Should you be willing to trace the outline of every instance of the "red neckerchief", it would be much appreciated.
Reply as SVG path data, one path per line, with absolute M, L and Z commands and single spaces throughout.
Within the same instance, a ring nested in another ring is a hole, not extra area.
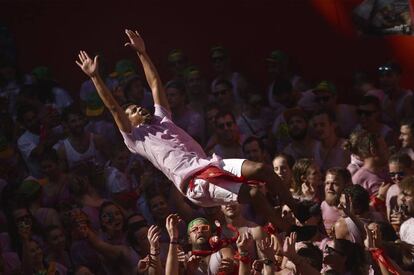
M 372 257 L 374 260 L 384 265 L 386 268 L 391 274 L 398 275 L 400 274 L 392 264 L 388 258 L 384 250 L 383 250 L 379 248 L 375 248 L 370 250 Z
M 202 179 L 214 184 L 219 185 L 224 180 L 235 182 L 248 184 L 257 185 L 261 184 L 262 182 L 257 181 L 253 180 L 248 180 L 245 178 L 241 176 L 240 177 L 235 175 L 220 168 L 215 166 L 208 166 L 195 173 L 191 178 L 189 182 L 189 187 L 191 191 L 194 187 L 194 183 L 195 179 Z

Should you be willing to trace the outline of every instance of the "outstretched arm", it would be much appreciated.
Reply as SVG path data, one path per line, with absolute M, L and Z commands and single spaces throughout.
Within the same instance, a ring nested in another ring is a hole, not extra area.
M 110 111 L 119 129 L 124 132 L 130 133 L 132 129 L 131 124 L 123 109 L 119 105 L 108 88 L 107 87 L 99 74 L 98 67 L 98 56 L 95 56 L 93 60 L 91 59 L 85 51 L 80 51 L 78 56 L 79 60 L 76 60 L 76 64 L 81 68 L 83 72 L 89 76 L 93 82 L 100 97 L 105 105 Z
M 161 81 L 158 73 L 154 65 L 146 52 L 145 44 L 142 38 L 137 31 L 125 30 L 125 31 L 130 41 L 131 42 L 125 43 L 125 46 L 128 46 L 135 50 L 142 64 L 145 74 L 148 83 L 151 89 L 153 97 L 154 103 L 160 105 L 166 109 L 170 112 L 169 106 L 162 82 Z

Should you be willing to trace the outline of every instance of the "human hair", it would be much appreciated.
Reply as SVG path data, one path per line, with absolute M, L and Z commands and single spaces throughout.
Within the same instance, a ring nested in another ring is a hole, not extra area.
M 403 153 L 397 153 L 392 155 L 391 155 L 388 161 L 389 164 L 394 163 L 402 164 L 404 167 L 409 168 L 412 166 L 412 159 L 407 155 L 409 154 Z
M 347 150 L 363 159 L 370 157 L 373 153 L 378 147 L 378 137 L 374 134 L 362 129 L 361 130 L 357 130 L 351 133 L 349 139 L 345 143 L 343 148 Z
M 88 177 L 74 175 L 70 177 L 69 187 L 69 191 L 72 196 L 76 199 L 80 199 L 83 195 L 85 195 L 89 193 L 91 187 L 90 184 Z
M 326 109 L 321 109 L 312 113 L 311 118 L 312 119 L 317 116 L 322 115 L 326 115 L 330 123 L 332 123 L 336 122 L 336 115 L 332 112 Z
M 226 116 L 230 116 L 231 117 L 233 122 L 236 123 L 235 117 L 232 112 L 223 110 L 220 110 L 217 114 L 215 118 L 215 122 L 217 126 L 217 122 L 219 118 L 222 118 Z
M 233 85 L 229 80 L 222 78 L 217 80 L 216 80 L 214 84 L 214 88 L 219 85 L 224 85 L 229 89 L 233 89 Z
M 352 186 L 347 186 L 343 191 L 344 194 L 350 197 L 353 207 L 356 211 L 358 214 L 363 213 L 367 211 L 369 211 L 369 206 L 370 200 L 368 191 L 366 189 L 359 185 L 350 185 Z
M 342 256 L 346 257 L 345 264 L 345 268 L 347 272 L 351 272 L 353 274 L 364 274 L 365 266 L 367 263 L 364 248 L 360 245 L 356 243 L 352 243 L 351 241 L 343 239 L 334 239 L 334 246 L 335 250 L 339 252 Z
M 290 155 L 285 153 L 278 153 L 273 157 L 273 161 L 277 158 L 281 158 L 285 159 L 290 169 L 292 169 L 295 163 L 295 159 Z
M 414 119 L 410 119 L 406 118 L 401 121 L 400 126 L 407 126 L 410 130 L 411 134 L 414 134 Z
M 351 174 L 348 169 L 341 167 L 331 167 L 326 171 L 326 175 L 330 174 L 333 175 L 341 177 L 345 184 L 346 185 L 348 185 L 352 183 L 352 178 Z
M 50 233 L 54 230 L 59 229 L 63 231 L 61 227 L 54 224 L 50 225 L 45 228 L 44 229 L 43 239 L 46 241 L 48 240 L 49 236 Z
M 132 84 L 136 81 L 138 81 L 142 83 L 143 85 L 143 82 L 140 76 L 135 74 L 128 77 L 122 81 L 121 82 L 122 88 L 126 98 L 129 99 L 130 97 L 130 93 Z
M 265 146 L 262 140 L 259 138 L 255 136 L 250 136 L 243 142 L 242 147 L 243 153 L 245 150 L 245 146 L 248 144 L 255 142 L 257 142 L 261 151 L 263 151 L 265 150 Z
M 414 256 L 412 252 L 412 250 L 414 246 L 405 242 L 401 241 L 384 241 L 383 244 L 384 249 L 392 260 L 396 262 L 396 264 L 402 268 L 403 270 L 408 271 L 414 272 Z
M 317 247 L 310 243 L 306 243 L 306 247 L 300 248 L 297 252 L 298 255 L 306 258 L 309 260 L 309 264 L 313 267 L 318 271 L 322 269 L 323 258 L 323 254 L 321 250 Z
M 406 176 L 399 184 L 399 185 L 401 192 L 408 191 L 412 193 L 410 194 L 414 194 L 414 176 Z
M 186 96 L 186 88 L 185 83 L 179 80 L 171 80 L 165 84 L 165 89 L 172 88 L 177 90 L 181 93 L 179 94 Z
M 303 158 L 298 160 L 297 160 L 293 166 L 292 171 L 294 183 L 294 187 L 293 185 L 294 192 L 300 195 L 302 191 L 301 192 L 302 178 L 304 176 L 306 176 L 308 170 L 311 165 L 314 164 L 314 159 Z
M 110 206 L 114 206 L 118 208 L 120 210 L 123 220 L 123 229 L 121 230 L 125 230 L 126 225 L 126 221 L 124 213 L 122 208 L 117 204 L 111 201 L 106 201 L 102 203 L 99 209 L 99 220 L 101 227 L 102 231 L 106 232 L 105 231 L 107 230 L 102 226 L 102 218 L 104 209 Z
M 377 110 L 381 110 L 381 105 L 380 101 L 377 97 L 370 95 L 365 95 L 367 96 L 363 96 L 359 102 L 359 106 L 368 105 L 374 105 Z

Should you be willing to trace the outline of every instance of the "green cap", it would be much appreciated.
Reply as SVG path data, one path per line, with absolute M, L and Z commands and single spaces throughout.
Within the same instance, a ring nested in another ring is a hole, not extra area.
M 333 94 L 336 94 L 336 88 L 334 84 L 332 82 L 324 80 L 325 81 L 320 82 L 314 89 L 315 92 L 320 91 L 325 91 L 329 92 Z
M 227 50 L 222 46 L 218 45 L 213 47 L 210 49 L 210 57 L 214 59 L 215 58 L 223 58 L 227 57 Z
M 180 49 L 173 49 L 168 55 L 168 61 L 171 63 L 178 62 L 176 61 L 181 60 L 185 58 L 183 51 Z
M 115 78 L 120 77 L 124 77 L 128 76 L 132 74 L 135 74 L 136 70 L 136 66 L 135 65 L 131 60 L 127 59 L 122 59 L 117 62 L 115 68 L 115 72 L 111 73 L 111 75 L 110 76 Z
M 198 223 L 205 224 L 211 225 L 210 224 L 207 219 L 201 217 L 197 217 L 199 218 L 196 218 L 189 222 L 187 229 L 188 236 L 190 233 L 190 231 L 193 226 Z
M 17 191 L 17 194 L 21 196 L 22 196 L 23 199 L 29 199 L 36 195 L 41 190 L 41 186 L 39 182 L 33 179 L 28 179 L 23 181 Z
M 98 116 L 102 114 L 104 110 L 104 105 L 101 99 L 97 93 L 95 92 L 93 93 L 92 93 L 88 96 L 86 104 L 86 116 L 91 117 Z

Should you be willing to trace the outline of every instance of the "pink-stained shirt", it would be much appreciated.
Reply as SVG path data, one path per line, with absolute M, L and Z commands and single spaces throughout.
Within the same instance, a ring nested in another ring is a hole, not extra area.
M 387 182 L 387 178 L 384 172 L 384 175 L 380 174 L 376 174 L 363 167 L 362 167 L 352 176 L 352 180 L 353 184 L 356 184 L 360 185 L 365 188 L 368 192 L 370 196 L 375 195 L 378 193 L 379 188 L 384 181 Z
M 333 226 L 336 222 L 341 216 L 341 212 L 337 207 L 328 205 L 329 204 L 325 201 L 324 200 L 321 204 L 321 208 L 323 221 L 326 231 L 329 232 L 331 231 Z
M 185 180 L 198 171 L 210 165 L 214 165 L 218 166 L 219 159 L 215 156 L 209 160 L 199 144 L 187 133 L 172 122 L 171 115 L 166 109 L 155 103 L 155 109 L 154 116 L 151 122 L 147 124 L 141 124 L 132 129 L 131 133 L 120 132 L 123 136 L 125 143 L 131 152 L 138 154 L 149 160 L 152 164 L 166 175 L 177 187 L 183 193 L 185 193 Z

